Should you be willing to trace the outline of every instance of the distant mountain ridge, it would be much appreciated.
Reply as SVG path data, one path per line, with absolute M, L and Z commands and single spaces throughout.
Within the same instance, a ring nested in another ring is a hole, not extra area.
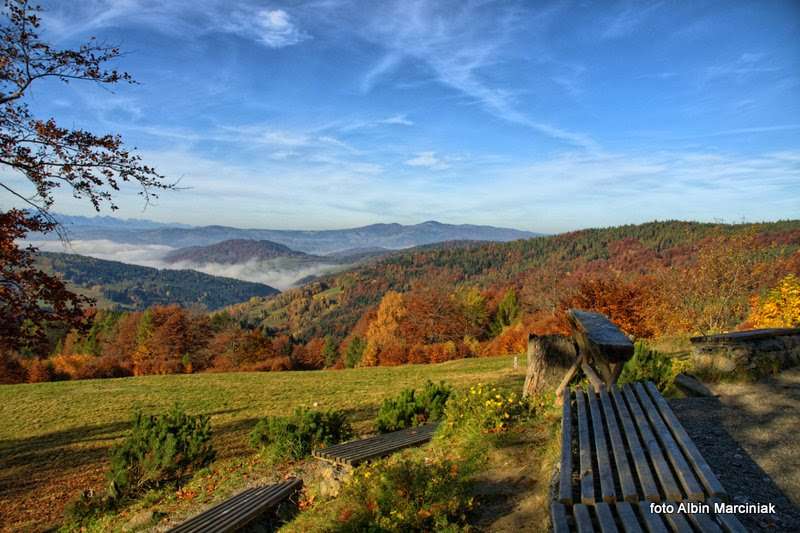
M 108 240 L 120 243 L 137 244 L 156 244 L 179 248 L 193 246 L 206 246 L 225 241 L 243 239 L 259 241 L 271 241 L 308 254 L 328 254 L 355 248 L 375 248 L 400 249 L 446 241 L 485 241 L 504 242 L 541 236 L 542 234 L 515 229 L 476 225 L 454 225 L 431 221 L 415 225 L 389 224 L 376 224 L 355 228 L 336 230 L 291 230 L 245 229 L 216 225 L 196 227 L 156 223 L 151 227 L 146 227 L 147 221 L 125 221 L 120 224 L 112 222 L 120 220 L 109 217 L 92 218 L 81 217 L 69 217 L 68 230 L 72 239 L 93 240 Z M 41 239 L 42 235 L 31 238 Z
M 265 297 L 280 293 L 277 289 L 265 284 L 211 275 L 191 270 L 177 270 L 159 269 L 93 258 L 74 254 L 39 252 L 38 263 L 45 271 L 58 273 L 78 292 L 97 298 L 99 307 L 139 310 L 155 305 L 179 304 L 183 306 L 203 305 L 211 311 L 255 297 Z

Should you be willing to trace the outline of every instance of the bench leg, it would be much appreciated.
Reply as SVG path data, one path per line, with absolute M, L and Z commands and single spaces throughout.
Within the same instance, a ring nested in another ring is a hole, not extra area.
M 556 402 L 559 406 L 563 404 L 563 399 L 565 391 L 569 384 L 569 383 L 575 375 L 584 357 L 579 356 L 570 368 L 569 368 L 561 382 L 556 390 Z

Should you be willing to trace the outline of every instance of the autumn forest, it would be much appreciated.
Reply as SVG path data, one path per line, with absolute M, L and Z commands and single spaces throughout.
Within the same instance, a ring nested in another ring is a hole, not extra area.
M 505 243 L 451 242 L 402 251 L 339 274 L 330 275 L 272 297 L 257 297 L 212 313 L 175 305 L 155 306 L 139 313 L 88 309 L 83 330 L 52 327 L 43 343 L 27 346 L 3 359 L 0 379 L 6 383 L 178 373 L 335 368 L 441 362 L 453 359 L 524 353 L 529 332 L 541 334 L 565 331 L 564 310 L 573 307 L 601 311 L 635 338 L 684 337 L 747 327 L 791 325 L 793 318 L 781 316 L 797 308 L 784 300 L 797 297 L 800 268 L 800 223 L 794 221 L 763 224 L 722 225 L 679 222 L 661 222 L 584 231 Z

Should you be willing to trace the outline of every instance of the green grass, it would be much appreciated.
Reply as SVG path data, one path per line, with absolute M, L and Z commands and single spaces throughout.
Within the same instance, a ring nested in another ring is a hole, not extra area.
M 177 402 L 190 414 L 210 414 L 219 461 L 253 456 L 254 452 L 247 446 L 247 436 L 259 418 L 268 415 L 287 415 L 299 406 L 345 410 L 353 421 L 356 432 L 372 432 L 372 421 L 383 399 L 409 387 L 420 387 L 429 379 L 436 382 L 443 380 L 460 389 L 481 382 L 518 383 L 524 370 L 513 370 L 511 357 L 459 360 L 437 365 L 417 365 L 325 371 L 177 375 L 0 386 L 0 523 L 15 529 L 28 528 L 37 529 L 60 520 L 66 502 L 82 489 L 102 487 L 109 448 L 127 431 L 133 410 L 138 408 L 150 413 L 165 412 Z M 49 502 L 47 506 L 41 506 L 42 499 Z

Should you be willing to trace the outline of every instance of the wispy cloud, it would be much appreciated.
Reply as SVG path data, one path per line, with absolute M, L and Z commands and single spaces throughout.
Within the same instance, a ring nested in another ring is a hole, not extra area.
M 601 37 L 605 39 L 615 39 L 624 37 L 634 32 L 641 26 L 662 6 L 662 2 L 643 2 L 642 1 L 626 1 L 619 5 L 613 15 L 607 19 L 606 23 L 601 33 Z
M 214 33 L 222 33 L 234 35 L 251 40 L 269 48 L 281 48 L 298 44 L 311 38 L 310 34 L 299 27 L 291 14 L 286 9 L 267 9 L 248 3 L 234 3 L 223 0 L 172 0 L 165 2 L 154 0 L 85 0 L 81 2 L 50 2 L 43 14 L 45 30 L 62 37 L 79 36 L 83 37 L 104 28 L 112 28 L 128 25 L 144 26 L 157 31 L 185 39 L 192 39 Z
M 414 157 L 405 161 L 406 165 L 414 167 L 422 167 L 437 170 L 443 170 L 449 168 L 450 165 L 445 161 L 436 155 L 436 152 L 432 151 L 426 151 L 424 152 L 420 152 Z
M 238 11 L 233 14 L 231 23 L 221 27 L 230 32 L 253 39 L 270 48 L 282 48 L 300 43 L 311 38 L 309 34 L 299 29 L 293 21 L 291 16 L 284 9 L 261 9 L 254 12 Z
M 380 121 L 383 124 L 394 125 L 413 126 L 414 122 L 408 119 L 406 114 L 397 114 Z
M 404 60 L 423 64 L 431 71 L 437 81 L 456 90 L 471 101 L 480 103 L 485 110 L 502 120 L 527 127 L 560 141 L 592 150 L 598 150 L 598 144 L 586 134 L 574 132 L 532 118 L 519 110 L 512 91 L 490 85 L 484 76 L 484 72 L 501 63 L 502 54 L 512 35 L 521 28 L 519 14 L 515 9 L 497 10 L 475 2 L 443 5 L 420 1 L 395 3 L 390 17 L 383 13 L 365 25 L 362 34 L 367 39 L 384 48 L 386 52 L 380 61 L 363 76 L 361 84 L 362 91 L 369 92 L 381 78 L 400 66 Z M 527 20 L 525 30 L 532 33 L 538 30 L 530 25 L 546 25 L 552 17 L 553 9 L 543 10 L 533 21 Z

